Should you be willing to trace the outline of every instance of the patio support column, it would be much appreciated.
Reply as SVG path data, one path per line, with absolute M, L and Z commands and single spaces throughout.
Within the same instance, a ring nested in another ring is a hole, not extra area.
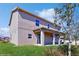
M 61 41 L 60 37 L 59 40 L 58 45 L 60 45 L 60 39 Z
M 45 31 L 41 30 L 40 34 L 41 38 L 40 36 L 41 41 L 41 45 L 44 45 L 44 32 Z
M 53 32 L 53 45 L 55 45 L 55 34 Z

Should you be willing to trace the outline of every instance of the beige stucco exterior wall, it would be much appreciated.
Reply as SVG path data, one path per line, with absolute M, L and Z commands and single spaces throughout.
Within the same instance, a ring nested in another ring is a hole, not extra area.
M 11 38 L 10 36 L 10 42 L 15 44 L 18 45 L 18 11 L 14 12 L 12 15 L 12 19 L 10 27 L 10 34 Z
M 36 36 L 33 31 L 35 29 L 36 29 L 35 23 L 32 21 L 36 18 L 31 17 L 31 16 L 21 12 L 19 12 L 20 14 L 19 13 L 18 26 L 18 41 L 19 45 L 33 45 L 37 44 L 37 40 Z M 28 34 L 32 34 L 32 38 L 28 38 Z
M 37 38 L 34 32 L 32 31 L 34 30 L 41 27 L 41 26 L 45 27 L 49 27 L 47 25 L 48 23 L 50 25 L 50 29 L 51 27 L 53 30 L 54 26 L 52 24 L 41 19 L 39 19 L 30 15 L 27 14 L 19 11 L 15 11 L 12 16 L 12 19 L 10 27 L 11 38 L 10 42 L 15 44 L 18 45 L 36 45 L 37 43 Z M 40 20 L 40 24 L 39 27 L 35 25 L 35 21 L 37 20 Z M 32 38 L 28 38 L 28 34 L 32 34 Z M 48 39 L 48 38 L 49 37 L 45 38 Z M 50 40 L 50 37 L 49 38 Z
M 47 27 L 47 24 L 50 24 L 52 29 L 53 27 L 54 26 L 49 23 L 40 19 L 38 19 L 34 17 L 27 14 L 23 13 L 19 11 L 18 25 L 18 41 L 19 45 L 24 45 L 28 44 L 35 45 L 37 44 L 37 38 L 34 32 L 32 31 L 34 30 L 41 27 L 42 26 Z M 35 21 L 37 20 L 40 20 L 40 24 L 39 27 L 35 25 Z M 32 34 L 32 38 L 28 39 L 28 34 Z M 50 39 L 50 38 L 49 37 L 49 39 Z

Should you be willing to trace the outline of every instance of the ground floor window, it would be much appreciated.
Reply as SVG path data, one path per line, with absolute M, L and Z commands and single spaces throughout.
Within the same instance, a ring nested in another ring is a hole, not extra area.
M 32 34 L 28 34 L 28 38 L 32 38 Z

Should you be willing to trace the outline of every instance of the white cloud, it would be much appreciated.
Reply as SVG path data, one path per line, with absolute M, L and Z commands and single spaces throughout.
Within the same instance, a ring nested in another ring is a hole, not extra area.
M 7 27 L 2 27 L 4 28 L 0 28 L 2 30 L 9 30 L 9 28 Z
M 9 28 L 7 27 L 2 27 L 4 28 L 0 28 L 0 35 L 3 36 L 9 36 L 10 35 L 9 30 Z
M 36 14 L 37 15 L 48 20 L 52 22 L 54 21 L 55 12 L 56 11 L 52 8 L 48 9 L 44 9 L 40 11 L 37 10 L 36 12 L 35 10 Z

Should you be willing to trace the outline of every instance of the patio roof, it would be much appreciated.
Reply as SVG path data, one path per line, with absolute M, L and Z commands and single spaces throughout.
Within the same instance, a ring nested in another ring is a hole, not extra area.
M 41 28 L 38 28 L 32 31 L 36 32 L 40 32 L 42 30 L 51 31 L 49 32 L 54 32 L 58 33 L 62 35 L 65 35 L 65 33 L 57 30 L 56 29 L 52 29 L 43 27 L 39 27 Z

